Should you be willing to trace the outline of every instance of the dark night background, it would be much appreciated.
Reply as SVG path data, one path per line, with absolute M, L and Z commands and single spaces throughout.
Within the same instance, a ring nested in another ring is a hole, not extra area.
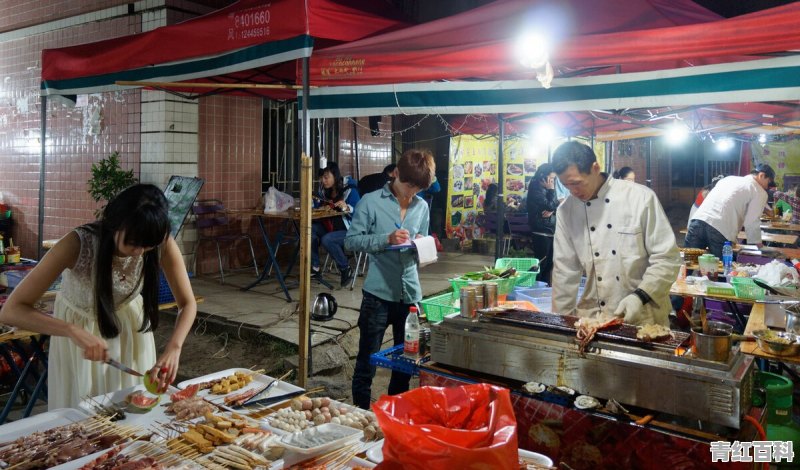
M 727 17 L 731 17 L 778 6 L 793 3 L 792 1 L 784 0 L 693 0 L 698 4 L 723 16 Z

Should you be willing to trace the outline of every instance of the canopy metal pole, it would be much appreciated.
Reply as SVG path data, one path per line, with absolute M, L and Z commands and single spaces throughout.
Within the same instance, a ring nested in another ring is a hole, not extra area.
M 42 94 L 41 101 L 41 129 L 40 140 L 41 144 L 40 157 L 39 192 L 38 219 L 37 254 L 39 260 L 43 257 L 44 225 L 45 191 L 46 147 L 47 117 L 47 96 Z
M 300 252 L 301 256 L 300 277 L 300 296 L 298 308 L 299 318 L 299 339 L 298 343 L 299 355 L 298 386 L 306 388 L 309 372 L 312 368 L 310 350 L 311 346 L 310 317 L 311 296 L 310 283 L 310 270 L 311 228 L 312 184 L 313 160 L 311 156 L 311 143 L 309 133 L 310 125 L 309 112 L 309 58 L 305 56 L 302 60 L 302 77 L 303 93 L 300 129 L 302 150 L 301 154 L 300 191 L 301 216 L 300 223 Z
M 504 214 L 505 205 L 503 193 L 504 183 L 503 149 L 505 133 L 505 121 L 503 117 L 498 114 L 497 119 L 500 126 L 499 130 L 498 153 L 498 188 L 497 193 L 496 216 L 497 225 L 496 230 L 495 261 L 503 256 L 502 249 L 505 226 Z

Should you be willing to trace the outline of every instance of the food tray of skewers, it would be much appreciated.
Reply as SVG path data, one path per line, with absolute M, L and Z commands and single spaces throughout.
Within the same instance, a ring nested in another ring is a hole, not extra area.
M 88 416 L 79 410 L 69 409 L 60 409 L 4 425 L 0 430 L 0 469 L 27 470 L 53 468 L 64 469 L 75 468 L 73 462 L 87 456 L 96 456 L 108 449 L 130 440 L 136 430 L 131 427 L 119 425 L 104 417 Z
M 274 378 L 252 370 L 241 368 L 232 368 L 181 382 L 176 386 L 182 390 L 192 387 L 197 387 L 197 396 L 224 409 L 247 414 L 253 409 L 251 405 L 261 404 L 271 406 L 279 405 L 286 401 L 305 392 L 303 388 L 294 385 L 285 381 L 287 374 L 281 377 Z

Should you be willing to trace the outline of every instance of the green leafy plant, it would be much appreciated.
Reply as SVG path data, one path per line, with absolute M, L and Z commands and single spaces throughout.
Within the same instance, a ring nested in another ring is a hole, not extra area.
M 95 202 L 106 201 L 106 203 L 113 198 L 124 189 L 138 182 L 134 174 L 133 170 L 123 170 L 120 165 L 119 158 L 119 153 L 115 151 L 110 155 L 92 165 L 91 170 L 92 175 L 88 182 L 89 193 Z M 96 211 L 98 215 L 106 205 L 105 203 L 101 208 Z

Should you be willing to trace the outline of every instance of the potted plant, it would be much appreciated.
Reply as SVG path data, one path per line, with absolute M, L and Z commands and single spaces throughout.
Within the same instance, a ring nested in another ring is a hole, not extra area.
M 124 189 L 138 182 L 134 174 L 133 170 L 123 170 L 120 165 L 119 158 L 119 153 L 115 151 L 107 157 L 93 164 L 91 168 L 92 175 L 88 182 L 89 193 L 95 202 L 105 201 L 106 203 Z M 103 204 L 96 212 L 96 216 L 101 213 L 106 204 Z

